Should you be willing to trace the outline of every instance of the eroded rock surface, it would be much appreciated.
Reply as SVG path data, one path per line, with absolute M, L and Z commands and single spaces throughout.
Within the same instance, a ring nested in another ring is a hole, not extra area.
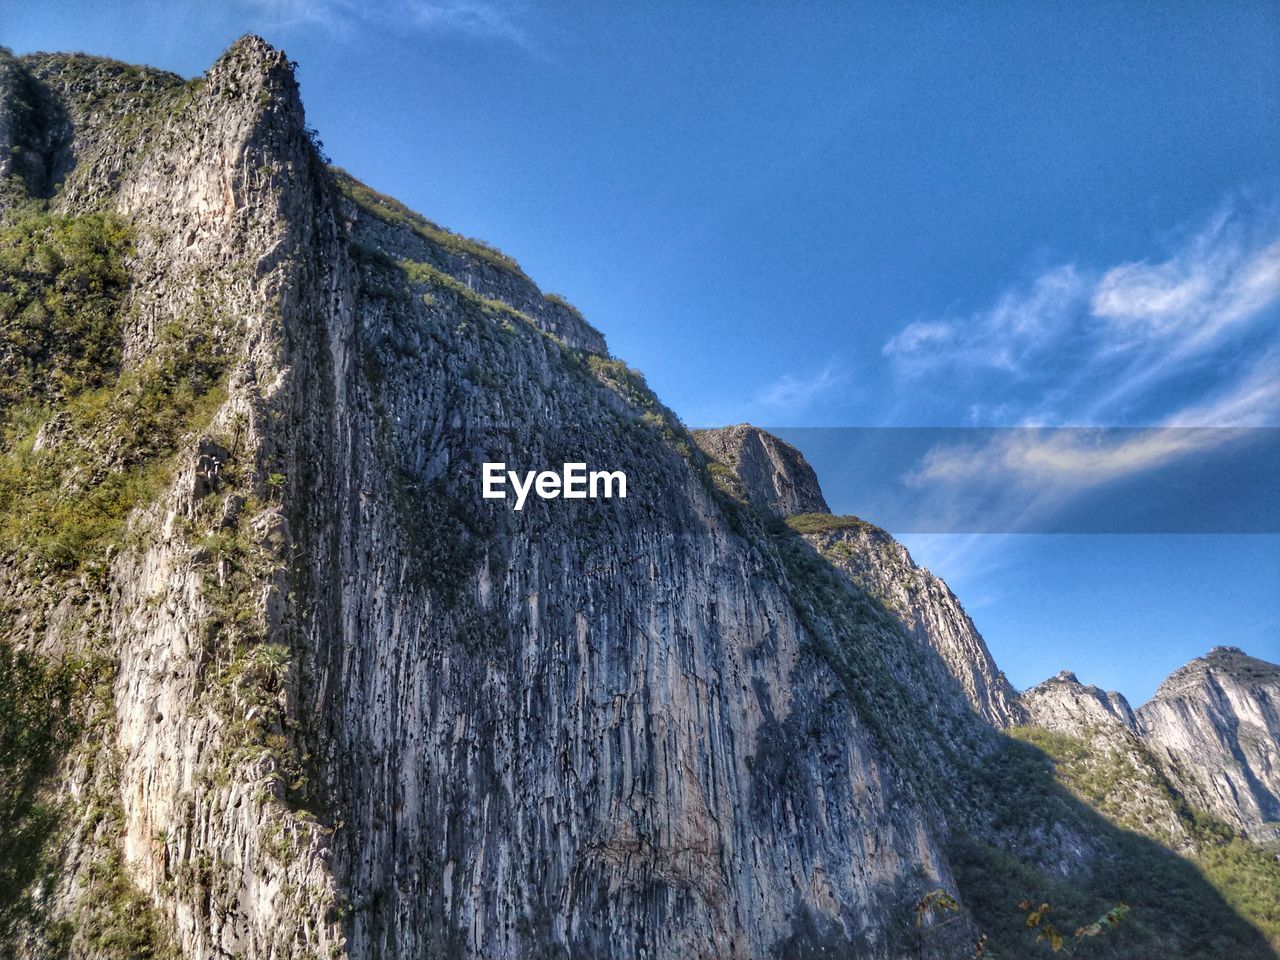
M 83 494 L 124 476 L 125 524 L 70 547 L 54 538 L 6 540 L 0 587 L 6 645 L 71 671 L 76 734 L 41 775 L 43 847 L 0 934 L 19 956 L 234 958 L 638 956 L 653 958 L 971 956 L 978 929 L 1009 910 L 982 873 L 1008 864 L 1097 898 L 1122 845 L 1087 808 L 1051 794 L 1043 763 L 1007 752 L 997 727 L 1019 721 L 1021 708 L 956 597 L 881 530 L 829 514 L 812 471 L 793 447 L 746 425 L 692 438 L 579 313 L 489 246 L 449 232 L 325 164 L 307 127 L 290 61 L 260 38 L 243 37 L 198 81 L 74 54 L 7 58 L 0 73 L 0 169 L 9 175 L 0 220 L 17 224 L 33 203 L 74 230 L 87 217 L 112 217 L 129 228 L 117 361 L 105 383 L 14 424 L 4 472 L 66 461 L 54 488 Z M 479 496 L 480 463 L 501 460 L 522 471 L 578 461 L 628 474 L 625 501 L 531 501 L 521 513 Z M 1258 935 L 1228 912 L 1188 918 L 1245 957 L 1266 955 Z M 965 911 L 917 929 L 913 908 L 932 889 L 956 890 Z M 130 429 L 142 411 L 154 437 Z
M 1143 738 L 1166 765 L 1171 780 L 1191 802 L 1250 834 L 1264 838 L 1280 835 L 1280 666 L 1251 657 L 1236 647 L 1219 647 L 1176 671 L 1161 684 L 1152 700 L 1137 710 L 1137 724 Z
M 693 435 L 701 449 L 714 461 L 723 466 L 740 485 L 741 496 L 756 509 L 777 518 L 812 512 L 829 512 L 814 471 L 797 449 L 765 431 L 747 424 L 695 431 Z

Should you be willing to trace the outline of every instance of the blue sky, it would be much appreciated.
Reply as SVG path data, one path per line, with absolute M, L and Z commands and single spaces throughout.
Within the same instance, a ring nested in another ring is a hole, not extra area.
M 18 51 L 75 48 L 197 75 L 241 32 L 258 31 L 298 60 L 307 111 L 335 162 L 444 224 L 499 245 L 544 286 L 573 300 L 691 427 L 749 420 L 765 426 L 1280 426 L 1280 15 L 1275 3 L 1214 3 L 492 4 L 478 0 L 241 0 L 223 3 L 43 1 L 0 11 L 0 41 Z M 904 537 L 919 559 L 951 582 L 1016 685 L 1026 686 L 1065 667 L 1141 702 L 1172 668 L 1222 642 L 1280 661 L 1280 539 L 1273 535 L 946 535 Z M 1139 477 L 1188 452 L 1157 440 L 1105 451 L 1107 468 Z M 1045 453 L 985 444 L 967 462 L 1042 481 L 1020 469 Z M 1050 461 L 1076 477 L 1097 467 L 1097 453 L 1057 442 Z M 858 495 L 842 491 L 832 507 L 858 513 Z

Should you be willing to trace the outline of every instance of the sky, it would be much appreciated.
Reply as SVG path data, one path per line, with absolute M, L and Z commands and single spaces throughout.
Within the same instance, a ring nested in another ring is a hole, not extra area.
M 691 428 L 749 421 L 791 436 L 816 466 L 837 512 L 861 513 L 876 503 L 839 474 L 857 451 L 809 428 L 950 427 L 956 436 L 925 454 L 909 475 L 968 491 L 976 477 L 1005 477 L 996 532 L 948 527 L 900 534 L 918 560 L 949 580 L 1014 684 L 1023 688 L 1066 668 L 1139 704 L 1172 669 L 1222 643 L 1280 661 L 1280 538 L 1275 533 L 1202 531 L 1078 533 L 1053 520 L 1111 490 L 1140 490 L 1143 479 L 1188 461 L 1207 462 L 1280 420 L 1280 6 L 1245 2 L 521 4 L 468 0 L 229 0 L 225 3 L 0 1 L 0 42 L 19 52 L 75 49 L 198 75 L 241 33 L 258 32 L 296 59 L 307 113 L 335 164 L 446 225 L 510 253 L 544 289 L 566 295 Z M 1249 463 L 1272 483 L 1280 466 L 1261 453 Z M 1229 495 L 1201 478 L 1198 501 Z M 1137 434 L 1061 428 L 1152 428 Z

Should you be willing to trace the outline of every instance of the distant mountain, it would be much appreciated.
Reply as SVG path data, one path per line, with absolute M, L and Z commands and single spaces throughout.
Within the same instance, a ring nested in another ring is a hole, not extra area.
M 1196 807 L 1213 814 L 1249 836 L 1264 839 L 1280 838 L 1280 667 L 1249 656 L 1235 647 L 1218 647 L 1176 671 L 1160 685 L 1153 699 L 1137 711 L 1137 727 L 1144 740 L 1160 759 L 1180 794 Z
M 7 955 L 36 958 L 805 957 L 1031 957 L 1048 951 L 1047 922 L 1083 952 L 1112 957 L 1275 957 L 1280 866 L 1267 842 L 1276 794 L 1275 667 L 1221 652 L 1183 668 L 1139 712 L 1065 675 L 1018 696 L 954 595 L 880 528 L 829 512 L 813 472 L 796 449 L 749 425 L 690 434 L 568 301 L 545 293 L 501 251 L 443 228 L 327 164 L 305 119 L 290 61 L 259 38 L 244 37 L 197 80 L 77 54 L 0 55 L 0 940 Z M 626 499 L 530 499 L 522 510 L 481 495 L 482 465 L 498 461 L 519 472 L 578 463 L 627 474 Z

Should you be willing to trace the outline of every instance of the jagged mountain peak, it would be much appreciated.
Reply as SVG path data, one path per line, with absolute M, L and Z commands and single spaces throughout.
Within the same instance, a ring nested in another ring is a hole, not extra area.
M 832 515 L 813 469 L 798 449 L 759 427 L 744 423 L 721 428 L 692 431 L 695 441 L 712 462 L 711 467 L 721 488 L 767 517 L 783 521 L 844 575 L 850 585 L 883 607 L 917 643 L 937 656 L 936 665 L 944 671 L 948 698 L 971 709 L 999 727 L 1017 723 L 1021 717 L 1014 692 L 955 595 L 941 579 L 915 564 L 906 548 L 883 529 L 858 518 Z
M 1240 682 L 1265 684 L 1280 682 L 1280 665 L 1251 656 L 1237 646 L 1216 646 L 1203 656 L 1190 661 L 1170 674 L 1158 687 L 1153 699 L 1180 696 L 1188 684 L 1198 684 L 1206 674 L 1228 676 Z
M 1134 713 L 1125 697 L 1117 691 L 1106 691 L 1092 684 L 1083 684 L 1074 672 L 1063 670 L 1056 675 L 1021 693 L 1018 700 L 1026 710 L 1031 722 L 1063 732 L 1069 732 L 1079 735 L 1100 724 L 1118 723 L 1131 731 L 1135 725 Z
M 692 431 L 694 438 L 703 452 L 722 468 L 721 476 L 727 478 L 733 494 L 767 515 L 776 518 L 808 513 L 830 513 L 815 473 L 799 450 L 760 428 L 743 423 L 727 427 Z
M 325 164 L 307 130 L 291 63 L 261 38 L 246 36 L 195 81 L 98 60 L 50 55 L 17 64 L 40 97 L 21 134 L 41 150 L 33 243 L 53 220 L 99 231 L 112 257 L 102 328 L 122 350 L 89 393 L 57 395 L 0 472 L 5 505 L 40 522 L 8 525 L 0 570 L 0 610 L 20 649 L 50 652 L 76 671 L 76 727 L 45 760 L 61 821 L 31 820 L 43 858 L 20 881 L 30 896 L 17 956 L 39 956 L 46 932 L 74 956 L 105 958 L 101 943 L 139 943 L 133 955 L 261 958 L 410 956 L 893 957 L 969 955 L 978 932 L 1008 920 L 1007 866 L 1016 859 L 1025 895 L 1044 879 L 1093 896 L 1092 864 L 1125 851 L 1086 808 L 1019 788 L 1046 770 L 1004 752 L 992 726 L 1016 722 L 1022 710 L 955 596 L 881 529 L 830 513 L 809 463 L 781 439 L 744 424 L 696 437 L 730 492 L 780 523 L 764 523 L 713 488 L 686 431 L 572 306 L 540 289 L 502 252 L 449 231 Z M 498 458 L 529 469 L 572 459 L 627 471 L 631 496 L 609 502 L 538 501 L 521 513 L 477 496 L 478 463 Z M 954 890 L 969 910 L 922 934 L 911 911 L 934 889 Z M 1187 928 L 1254 951 L 1258 936 L 1228 913 L 1210 911 Z M 16 86 L 0 81 L 0 117 L 15 116 Z M 103 478 L 128 480 L 103 506 L 92 498 Z M 1157 888 L 1150 915 L 1181 922 Z M 1168 851 L 1146 852 L 1142 864 L 1168 864 Z M 42 701 L 28 715 L 59 721 Z
M 245 34 L 232 43 L 205 73 L 206 80 L 219 94 L 235 99 L 245 92 L 258 96 L 260 105 L 269 106 L 268 97 L 281 97 L 284 107 L 301 110 L 301 102 L 296 98 L 297 84 L 294 64 L 281 49 L 275 47 L 257 34 Z M 242 83 L 249 85 L 247 90 L 241 88 Z
M 1171 767 L 1171 777 L 1182 793 L 1199 806 L 1246 833 L 1263 838 L 1280 835 L 1280 666 L 1251 656 L 1237 647 L 1221 646 L 1175 670 L 1157 689 L 1155 696 L 1137 711 L 1137 723 L 1144 738 Z

